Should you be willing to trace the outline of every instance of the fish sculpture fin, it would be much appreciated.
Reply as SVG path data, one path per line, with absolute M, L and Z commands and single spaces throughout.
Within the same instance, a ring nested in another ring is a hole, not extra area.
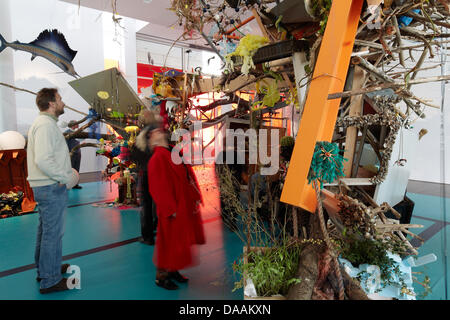
M 6 46 L 7 42 L 6 41 L 0 33 L 0 43 L 1 41 L 0 48 L 0 52 L 2 52 L 5 48 L 6 50 L 7 44 Z
M 71 63 L 77 53 L 77 51 L 72 50 L 69 46 L 63 34 L 56 29 L 52 30 L 45 30 L 40 33 L 36 40 L 28 44 L 35 45 L 54 52 L 60 55 L 66 59 Z

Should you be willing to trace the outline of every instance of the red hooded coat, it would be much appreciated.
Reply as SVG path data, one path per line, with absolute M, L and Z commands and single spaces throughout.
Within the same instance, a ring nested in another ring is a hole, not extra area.
M 193 264 L 192 244 L 205 244 L 205 237 L 199 209 L 199 205 L 202 201 L 201 193 L 192 168 L 188 165 L 182 163 L 178 165 L 173 163 L 171 159 L 171 152 L 167 149 L 163 147 L 155 147 L 153 154 L 148 164 L 149 191 L 156 204 L 158 220 L 156 243 L 156 247 L 153 260 L 158 269 L 179 270 L 187 267 Z M 175 217 L 170 217 L 175 213 Z

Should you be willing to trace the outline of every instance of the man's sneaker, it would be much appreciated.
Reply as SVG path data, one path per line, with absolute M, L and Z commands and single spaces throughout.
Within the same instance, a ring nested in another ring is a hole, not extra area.
M 70 264 L 62 264 L 61 267 L 61 274 L 65 274 L 70 266 Z M 36 279 L 39 283 L 42 279 L 40 277 L 37 277 Z
M 67 278 L 62 278 L 60 282 L 59 282 L 53 286 L 48 288 L 40 289 L 40 293 L 43 294 L 45 294 L 55 292 L 68 290 L 70 289 L 67 284 L 68 280 Z M 71 280 L 74 282 L 73 284 L 74 286 L 78 283 L 75 283 L 79 281 L 75 278 Z
M 144 239 L 143 237 L 139 237 L 138 241 L 139 239 L 139 243 L 140 242 L 147 245 L 153 246 L 155 244 L 154 239 Z
M 78 185 L 76 185 L 71 189 L 82 189 L 82 187 L 81 186 L 77 184 Z

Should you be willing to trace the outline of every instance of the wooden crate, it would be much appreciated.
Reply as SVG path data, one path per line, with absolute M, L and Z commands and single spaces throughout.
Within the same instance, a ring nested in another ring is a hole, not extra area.
M 15 187 L 19 187 L 24 194 L 25 197 L 34 202 L 34 198 L 32 190 L 27 180 L 27 159 L 26 150 L 22 149 L 14 149 L 12 150 L 0 150 L 0 193 L 7 193 Z

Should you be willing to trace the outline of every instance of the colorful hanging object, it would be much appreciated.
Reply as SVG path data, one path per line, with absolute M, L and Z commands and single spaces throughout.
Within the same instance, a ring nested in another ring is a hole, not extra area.
M 340 177 L 344 177 L 343 168 L 343 161 L 348 161 L 341 155 L 337 144 L 324 141 L 316 142 L 316 145 L 311 163 L 310 170 L 308 176 L 308 184 L 315 180 L 318 180 L 320 184 L 320 189 L 322 189 L 324 183 L 330 183 L 334 181 Z
M 232 56 L 239 56 L 243 58 L 243 63 L 241 69 L 241 73 L 247 76 L 251 69 L 255 68 L 252 57 L 256 52 L 259 48 L 269 43 L 269 40 L 265 37 L 256 35 L 249 34 L 240 39 L 239 44 L 234 52 L 229 54 L 225 58 L 227 65 L 227 69 L 233 72 L 234 68 L 234 64 L 232 60 Z
M 405 16 L 401 16 L 397 18 L 400 28 L 408 26 L 413 20 L 413 18 L 411 17 Z M 420 9 L 413 9 L 412 12 L 418 14 L 420 13 Z
M 98 140 L 101 138 L 100 127 L 98 122 L 94 122 L 89 128 L 89 138 L 93 138 Z M 92 108 L 90 108 L 89 111 L 87 118 L 89 122 L 92 119 L 99 119 L 99 116 L 97 112 Z

